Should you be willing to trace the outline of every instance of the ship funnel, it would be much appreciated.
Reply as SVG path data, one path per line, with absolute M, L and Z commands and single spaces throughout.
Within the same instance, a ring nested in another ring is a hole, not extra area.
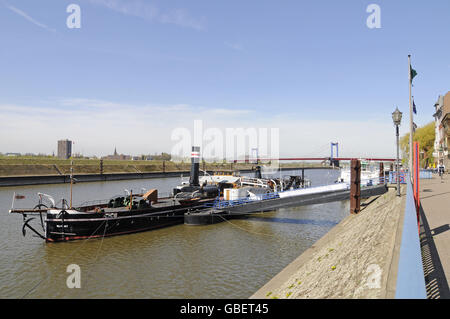
M 196 146 L 192 146 L 191 159 L 191 165 L 190 178 L 189 182 L 190 186 L 199 186 L 199 176 L 200 156 L 200 147 Z
M 261 170 L 261 166 L 256 166 L 255 169 L 255 178 L 261 179 L 262 177 Z

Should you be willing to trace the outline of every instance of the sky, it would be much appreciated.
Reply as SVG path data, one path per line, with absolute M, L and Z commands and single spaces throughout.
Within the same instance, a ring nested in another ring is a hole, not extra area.
M 73 151 L 89 156 L 112 154 L 116 146 L 118 153 L 138 155 L 170 152 L 177 143 L 173 134 L 178 128 L 193 133 L 195 120 L 201 120 L 204 130 L 211 128 L 225 132 L 225 128 L 275 128 L 279 130 L 279 154 L 283 157 L 330 156 L 330 142 L 339 142 L 339 155 L 345 157 L 395 157 L 395 133 L 391 115 L 397 106 L 403 113 L 400 134 L 409 132 L 408 54 L 412 54 L 412 65 L 418 74 L 414 81 L 413 93 L 418 112 L 414 120 L 419 127 L 433 121 L 434 105 L 439 95 L 450 91 L 450 42 L 448 38 L 449 0 L 421 1 L 378 1 L 288 0 L 284 1 L 254 0 L 241 1 L 165 0 L 0 0 L 0 152 L 56 153 L 57 139 L 74 140 Z M 66 7 L 74 3 L 80 7 L 80 28 L 68 28 L 67 19 L 71 14 Z M 367 7 L 376 3 L 380 9 L 380 28 L 369 28 Z

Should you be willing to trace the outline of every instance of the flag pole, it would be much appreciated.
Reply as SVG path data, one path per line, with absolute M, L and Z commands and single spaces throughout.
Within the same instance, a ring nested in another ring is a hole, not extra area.
M 411 85 L 412 87 L 411 68 L 411 55 L 408 55 L 409 71 L 409 98 L 410 118 L 410 126 L 409 147 L 409 167 L 410 177 L 412 180 L 413 164 L 413 113 L 411 100 L 412 90 Z

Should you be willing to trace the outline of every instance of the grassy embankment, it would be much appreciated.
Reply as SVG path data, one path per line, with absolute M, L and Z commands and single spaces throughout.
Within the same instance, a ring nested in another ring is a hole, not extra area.
M 66 175 L 70 174 L 70 164 L 71 160 L 63 160 L 51 157 L 25 157 L 0 157 L 0 176 L 21 176 L 44 175 Z M 190 162 L 179 163 L 168 161 L 135 161 L 103 160 L 103 173 L 107 174 L 112 173 L 133 173 L 164 172 L 178 172 L 190 170 Z M 74 159 L 74 174 L 100 174 L 100 160 L 92 159 Z M 250 169 L 256 164 L 250 164 L 240 163 L 236 164 L 228 163 L 201 163 L 199 167 L 208 171 L 225 169 L 229 170 L 232 169 L 239 170 Z M 316 163 L 285 163 L 280 165 L 287 168 L 290 167 L 294 168 L 303 167 L 317 167 L 322 165 Z

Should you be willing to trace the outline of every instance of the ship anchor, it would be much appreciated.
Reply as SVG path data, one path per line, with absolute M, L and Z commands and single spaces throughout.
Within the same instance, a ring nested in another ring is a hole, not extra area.
M 25 220 L 22 229 L 22 233 L 25 238 L 26 232 L 26 227 L 28 227 L 30 229 L 41 238 L 45 240 L 46 238 L 32 227 L 33 226 L 29 225 L 29 222 L 35 218 L 27 218 L 29 219 Z

